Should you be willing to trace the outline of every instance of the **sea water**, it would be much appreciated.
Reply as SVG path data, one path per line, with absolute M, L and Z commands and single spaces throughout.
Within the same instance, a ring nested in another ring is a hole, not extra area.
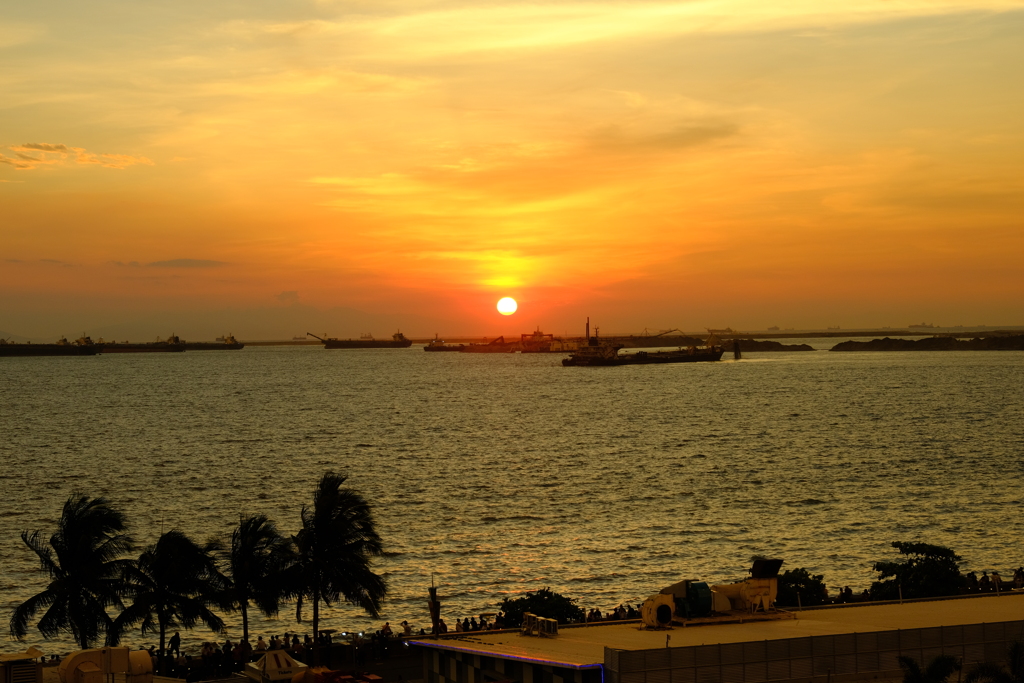
M 784 558 L 785 566 L 823 574 L 832 592 L 847 584 L 858 593 L 873 580 L 872 562 L 894 558 L 892 540 L 917 540 L 950 546 L 964 556 L 964 569 L 1010 571 L 1024 562 L 1021 510 L 1024 442 L 1024 354 L 1005 352 L 834 353 L 824 351 L 744 355 L 742 361 L 614 368 L 563 368 L 560 355 L 431 354 L 417 346 L 401 350 L 325 350 L 319 347 L 248 347 L 240 351 L 0 359 L 0 604 L 5 624 L 14 606 L 45 587 L 47 579 L 18 535 L 25 529 L 52 533 L 63 503 L 73 491 L 107 498 L 129 516 L 139 546 L 153 542 L 163 530 L 180 529 L 198 540 L 228 540 L 241 514 L 265 513 L 292 534 L 324 471 L 342 471 L 371 504 L 387 553 L 375 566 L 390 584 L 384 611 L 377 621 L 342 603 L 325 610 L 322 628 L 362 631 L 405 620 L 428 628 L 427 587 L 437 584 L 447 619 L 495 611 L 502 599 L 549 586 L 587 609 L 634 603 L 682 578 L 720 582 L 742 579 L 754 555 Z M 254 619 L 253 634 L 310 631 L 287 604 L 275 620 Z M 75 649 L 70 638 L 45 643 L 34 629 L 26 641 L 52 653 Z M 213 637 L 203 629 L 185 635 L 186 646 Z M 240 637 L 238 616 L 226 615 L 230 638 Z M 155 637 L 134 635 L 132 645 L 154 644 Z

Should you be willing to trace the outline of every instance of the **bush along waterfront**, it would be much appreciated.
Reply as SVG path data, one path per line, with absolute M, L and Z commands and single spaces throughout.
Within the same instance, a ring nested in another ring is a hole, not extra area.
M 873 563 L 872 567 L 878 574 L 877 579 L 859 594 L 855 594 L 849 587 L 840 587 L 833 598 L 825 584 L 824 575 L 812 575 L 806 568 L 797 568 L 780 574 L 777 605 L 789 607 L 873 601 L 939 597 L 967 594 L 996 592 L 1010 588 L 1024 588 L 1024 566 L 1013 570 L 1012 583 L 1004 582 L 998 572 L 993 571 L 991 576 L 984 570 L 980 579 L 974 571 L 963 574 L 959 568 L 964 559 L 950 548 L 921 542 L 893 541 L 891 545 L 903 557 L 893 560 L 883 560 Z
M 883 600 L 945 596 L 958 594 L 966 585 L 966 579 L 961 574 L 959 568 L 962 558 L 949 548 L 922 543 L 896 541 L 891 544 L 905 558 L 897 561 L 878 561 L 872 567 L 879 573 L 878 580 L 871 585 L 871 594 L 874 599 Z
M 517 598 L 504 598 L 500 608 L 504 616 L 503 622 L 509 627 L 516 628 L 521 627 L 524 613 L 529 613 L 542 617 L 556 620 L 560 623 L 570 623 L 583 621 L 586 615 L 583 609 L 576 605 L 576 600 L 561 595 L 552 591 L 548 588 L 544 588 L 534 593 L 528 593 L 524 596 Z

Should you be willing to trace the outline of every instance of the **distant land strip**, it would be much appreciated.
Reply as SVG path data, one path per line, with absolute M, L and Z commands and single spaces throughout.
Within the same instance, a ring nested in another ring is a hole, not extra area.
M 724 341 L 741 340 L 776 339 L 850 338 L 916 336 L 968 338 L 1008 337 L 1022 334 L 1020 330 L 959 331 L 951 332 L 896 330 L 884 329 L 880 330 L 852 330 L 761 332 L 715 331 L 715 336 Z M 603 341 L 623 343 L 628 347 L 669 347 L 698 345 L 703 343 L 709 335 L 677 335 L 673 336 L 634 334 L 601 335 Z M 321 341 L 311 340 L 243 340 L 246 345 L 253 346 L 301 345 L 321 345 Z M 482 336 L 447 336 L 442 338 L 449 344 L 487 343 L 497 338 Z M 411 337 L 413 344 L 426 344 L 433 341 L 432 337 L 423 338 Z M 568 341 L 585 341 L 583 336 L 559 337 Z M 744 348 L 741 344 L 741 350 L 753 351 L 766 349 Z
M 915 340 L 884 338 L 864 342 L 848 341 L 837 344 L 830 351 L 933 351 L 1024 350 L 1024 334 L 1013 336 L 1003 336 L 979 337 L 962 340 L 951 337 L 931 337 Z

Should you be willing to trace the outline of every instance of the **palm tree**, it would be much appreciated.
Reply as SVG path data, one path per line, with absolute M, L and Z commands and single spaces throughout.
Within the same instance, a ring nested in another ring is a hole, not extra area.
M 281 535 L 272 521 L 266 515 L 259 514 L 246 517 L 241 516 L 239 525 L 232 534 L 230 550 L 224 556 L 227 582 L 225 608 L 240 611 L 243 625 L 243 639 L 248 641 L 248 609 L 251 603 L 268 617 L 274 617 L 278 612 L 283 591 L 283 574 L 294 557 L 290 540 Z
M 898 657 L 899 663 L 904 672 L 904 683 L 945 683 L 951 674 L 961 669 L 961 663 L 957 658 L 951 655 L 940 655 L 932 660 L 923 671 L 915 660 L 907 656 Z
M 1009 646 L 1008 654 L 1007 669 L 991 662 L 981 662 L 973 666 L 965 675 L 963 683 L 1024 683 L 1024 642 L 1016 641 Z
M 319 610 L 321 600 L 328 606 L 340 600 L 359 606 L 376 618 L 388 589 L 385 580 L 370 569 L 372 558 L 383 555 L 381 539 L 376 531 L 370 507 L 362 495 L 352 489 L 342 487 L 348 477 L 327 471 L 320 479 L 315 490 L 312 506 L 303 506 L 301 513 L 302 527 L 294 539 L 297 552 L 290 592 L 297 597 L 297 621 L 302 622 L 303 600 L 311 601 L 314 641 L 314 665 L 319 663 Z
M 224 579 L 218 571 L 212 554 L 220 547 L 214 541 L 200 546 L 179 530 L 172 530 L 163 534 L 155 544 L 146 549 L 126 574 L 133 602 L 115 619 L 109 640 L 115 646 L 126 631 L 141 623 L 142 635 L 158 631 L 160 657 L 164 657 L 166 633 L 171 628 L 191 629 L 201 622 L 215 632 L 223 631 L 223 621 L 209 607 L 215 605 L 224 588 Z
M 132 547 L 132 539 L 127 533 L 127 518 L 104 498 L 91 498 L 74 492 L 65 503 L 56 530 L 45 542 L 38 531 L 20 533 L 22 540 L 39 558 L 42 571 L 48 574 L 51 581 L 44 591 L 30 598 L 15 608 L 10 620 L 11 636 L 20 640 L 27 634 L 28 623 L 38 611 L 46 609 L 37 625 L 44 638 L 54 638 L 61 633 L 70 633 L 82 649 L 87 649 L 98 641 L 110 628 L 112 621 L 107 612 L 108 608 L 122 609 L 125 587 L 121 577 L 131 560 L 121 559 Z

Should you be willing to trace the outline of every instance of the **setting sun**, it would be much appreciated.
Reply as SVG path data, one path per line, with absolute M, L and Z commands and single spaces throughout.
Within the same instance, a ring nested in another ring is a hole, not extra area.
M 497 310 L 503 315 L 510 315 L 516 312 L 518 306 L 516 301 L 512 298 L 508 297 L 504 297 L 497 302 Z

